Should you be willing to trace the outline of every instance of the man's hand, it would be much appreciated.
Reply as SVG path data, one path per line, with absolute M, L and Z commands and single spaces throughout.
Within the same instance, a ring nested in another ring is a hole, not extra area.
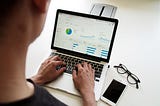
M 90 64 L 84 63 L 82 65 L 80 64 L 77 65 L 78 71 L 77 73 L 76 70 L 75 71 L 74 69 L 72 74 L 75 87 L 81 94 L 82 95 L 83 103 L 84 106 L 96 106 L 95 96 L 94 91 L 94 71 L 91 66 Z
M 33 76 L 31 79 L 37 84 L 42 85 L 49 82 L 54 80 L 58 78 L 66 69 L 65 64 L 58 56 L 53 56 L 55 57 L 51 57 L 47 59 L 42 63 L 38 72 L 37 75 Z M 63 67 L 58 70 L 56 68 L 59 66 L 65 66 Z

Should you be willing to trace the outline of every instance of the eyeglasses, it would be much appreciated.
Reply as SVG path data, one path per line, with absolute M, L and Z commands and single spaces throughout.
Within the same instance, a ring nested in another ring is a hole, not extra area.
M 138 77 L 134 74 L 129 71 L 125 65 L 121 64 L 117 65 L 119 66 L 114 66 L 114 68 L 116 68 L 118 73 L 121 74 L 129 74 L 127 76 L 127 80 L 130 84 L 135 85 L 136 83 L 136 88 L 138 89 L 139 88 L 138 83 L 140 83 L 140 81 Z

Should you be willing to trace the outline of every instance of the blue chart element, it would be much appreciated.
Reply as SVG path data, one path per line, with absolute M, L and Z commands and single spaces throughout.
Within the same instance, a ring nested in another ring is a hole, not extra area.
M 104 38 L 100 37 L 99 40 L 105 43 L 111 41 L 106 38 Z
M 96 37 L 94 36 L 86 36 L 83 35 L 79 37 L 85 38 L 89 38 L 90 39 Z
M 86 52 L 88 54 L 95 54 L 96 48 L 91 47 L 87 47 Z
M 73 43 L 73 48 L 77 47 L 79 45 L 77 43 Z
M 104 50 L 101 50 L 101 56 L 103 57 L 107 57 L 108 55 L 108 51 Z

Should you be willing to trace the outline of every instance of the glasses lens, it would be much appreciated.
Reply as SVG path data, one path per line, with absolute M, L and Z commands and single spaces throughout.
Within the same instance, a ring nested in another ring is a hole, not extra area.
M 129 75 L 128 75 L 127 79 L 130 84 L 136 84 L 138 80 L 137 76 L 136 76 L 133 74 Z
M 128 70 L 126 66 L 122 64 L 120 64 L 120 67 L 124 69 L 124 70 Z
M 125 72 L 127 71 L 122 68 L 117 68 L 118 73 L 122 74 L 127 73 Z

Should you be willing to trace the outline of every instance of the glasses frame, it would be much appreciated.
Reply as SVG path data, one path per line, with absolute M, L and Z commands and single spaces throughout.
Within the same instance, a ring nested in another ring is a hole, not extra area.
M 130 84 L 135 85 L 136 83 L 136 87 L 138 90 L 139 86 L 138 83 L 140 83 L 140 81 L 138 77 L 134 74 L 129 71 L 125 65 L 121 64 L 117 65 L 119 66 L 114 66 L 114 68 L 116 68 L 118 73 L 121 74 L 127 74 L 127 80 Z M 133 83 L 129 81 L 129 77 L 130 77 L 136 82 L 134 83 Z M 118 69 L 119 68 L 121 69 L 125 72 L 120 72 Z

